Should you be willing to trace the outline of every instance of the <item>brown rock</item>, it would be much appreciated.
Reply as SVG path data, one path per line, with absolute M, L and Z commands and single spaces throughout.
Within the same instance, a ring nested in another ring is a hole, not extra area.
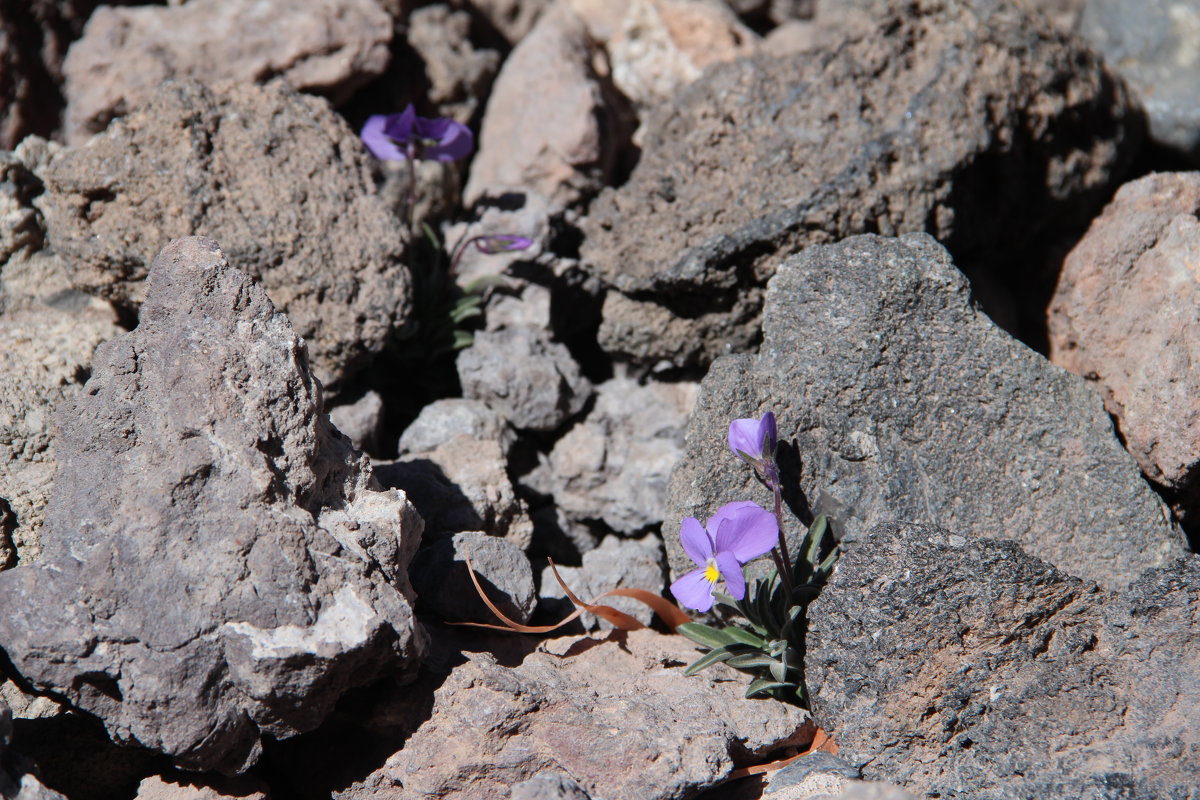
M 466 11 L 454 11 L 447 5 L 438 4 L 414 10 L 408 21 L 407 41 L 423 62 L 425 79 L 429 82 L 424 95 L 437 109 L 437 116 L 450 116 L 465 124 L 472 119 L 481 101 L 485 98 L 500 67 L 501 57 L 497 51 L 489 49 L 476 49 L 470 41 L 471 17 Z
M 557 7 L 540 18 L 534 29 L 514 49 L 502 67 L 490 97 L 464 198 L 469 205 L 485 195 L 501 195 L 507 191 L 540 193 L 562 208 L 597 192 L 610 179 L 623 138 L 612 106 L 617 102 L 591 66 L 596 49 L 582 20 L 565 8 Z
M 472 0 L 471 5 L 473 10 L 480 14 L 511 44 L 515 45 L 525 37 L 545 10 L 551 6 L 554 0 Z
M 155 775 L 143 779 L 139 785 L 134 800 L 270 800 L 270 793 L 260 781 L 248 777 L 226 778 L 207 776 L 203 778 L 174 775 L 167 777 Z
M 193 0 L 167 7 L 99 8 L 91 17 L 80 40 L 71 47 L 64 65 L 68 105 L 65 125 L 67 142 L 80 145 L 90 134 L 103 130 L 112 119 L 142 105 L 165 80 L 191 78 L 210 83 L 227 79 L 256 84 L 279 76 L 296 89 L 321 93 L 339 104 L 355 89 L 383 72 L 388 63 L 393 21 L 375 0 L 311 0 L 301 4 L 283 0 Z
M 687 797 L 725 778 L 736 766 L 766 760 L 767 753 L 812 735 L 805 711 L 778 702 L 745 700 L 743 677 L 723 668 L 685 678 L 682 667 L 696 658 L 696 648 L 681 636 L 666 636 L 646 629 L 599 639 L 573 637 L 549 640 L 516 666 L 503 666 L 490 654 L 467 654 L 467 662 L 455 667 L 435 693 L 431 715 L 384 766 L 339 797 L 346 799 L 508 800 L 511 788 L 547 771 L 567 774 L 592 797 L 652 800 Z
M 1115 417 L 1126 444 L 1148 478 L 1166 489 L 1184 513 L 1193 514 L 1200 505 L 1200 376 L 1194 367 L 1200 360 L 1200 240 L 1200 173 L 1154 174 L 1125 185 L 1066 259 L 1051 305 L 1048 323 L 1052 361 L 1094 382 L 1102 394 L 1108 411 Z
M 211 90 L 194 82 L 168 82 L 144 106 L 80 148 L 65 150 L 43 172 L 47 193 L 39 199 L 52 247 L 71 267 L 74 286 L 133 310 L 142 302 L 146 271 L 156 252 L 174 237 L 205 234 L 221 241 L 231 258 L 265 288 L 307 343 L 318 378 L 326 384 L 335 384 L 382 348 L 409 308 L 409 280 L 401 259 L 403 244 L 397 221 L 375 193 L 366 153 L 357 137 L 323 99 L 301 95 L 278 83 L 266 87 L 226 85 Z

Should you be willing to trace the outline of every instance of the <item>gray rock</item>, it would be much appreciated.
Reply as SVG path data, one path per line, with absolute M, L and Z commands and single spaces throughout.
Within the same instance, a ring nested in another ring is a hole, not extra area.
M 592 388 L 565 346 L 551 341 L 548 332 L 527 328 L 512 328 L 499 331 L 481 331 L 476 334 L 473 345 L 458 354 L 457 369 L 465 398 L 481 401 L 500 412 L 508 422 L 518 429 L 549 431 L 556 429 L 581 410 L 592 394 Z
M 383 422 L 383 397 L 377 392 L 371 389 L 355 402 L 334 407 L 329 410 L 330 420 L 339 431 L 348 436 L 357 448 L 369 452 L 374 452 L 379 448 Z
M 631 534 L 661 522 L 667 502 L 666 491 L 672 469 L 683 455 L 684 433 L 697 391 L 695 382 L 639 384 L 630 378 L 617 377 L 598 386 L 595 404 L 584 420 L 571 428 L 522 482 L 538 492 L 553 497 L 556 504 L 573 520 L 600 520 L 615 532 Z
M 1161 144 L 1181 152 L 1200 162 L 1200 87 L 1195 79 L 1200 66 L 1200 0 L 1088 0 L 1079 18 L 1078 31 L 1128 83 L 1148 114 L 1151 137 Z
M 121 333 L 114 309 L 107 303 L 77 293 L 59 296 L 52 305 L 34 299 L 0 313 L 0 404 L 0 505 L 10 512 L 7 523 L 0 519 L 0 569 L 13 563 L 13 557 L 25 564 L 36 559 L 41 551 L 41 533 L 56 463 L 50 425 L 54 411 L 78 392 L 89 374 L 95 346 Z M 12 548 L 8 558 L 4 556 L 6 531 Z
M 558 773 L 544 772 L 536 775 L 532 778 L 514 786 L 509 800 L 592 800 L 589 794 L 576 782 L 567 776 Z
M 466 562 L 467 556 L 489 599 L 507 616 L 522 625 L 528 621 L 537 603 L 537 594 L 530 562 L 521 548 L 511 542 L 479 532 L 464 532 L 443 537 L 417 553 L 408 573 L 419 598 L 419 609 L 434 613 L 440 620 L 500 624 L 500 620 L 484 604 L 470 579 Z
M 210 90 L 194 82 L 167 82 L 142 106 L 78 149 L 64 150 L 42 173 L 47 192 L 37 201 L 45 214 L 50 243 L 71 267 L 73 286 L 135 310 L 145 294 L 144 279 L 152 258 L 172 237 L 206 235 L 223 242 L 232 260 L 260 283 L 306 341 L 318 379 L 327 386 L 343 379 L 379 352 L 408 314 L 410 298 L 400 225 L 376 193 L 362 143 L 324 99 L 297 94 L 279 83 L 264 87 L 230 84 Z
M 806 669 L 815 721 L 836 733 L 840 756 L 860 766 L 865 777 L 896 782 L 921 796 L 1016 798 L 1067 797 L 1144 800 L 1187 796 L 1200 781 L 1199 751 L 1190 717 L 1200 700 L 1200 558 L 1189 556 L 1143 575 L 1123 593 L 1105 592 L 1027 555 L 1014 542 L 976 539 L 921 525 L 892 523 L 878 527 L 844 554 L 831 581 L 810 609 Z
M 656 535 L 651 534 L 639 540 L 625 540 L 612 536 L 605 537 L 599 546 L 583 554 L 581 567 L 557 566 L 559 574 L 570 589 L 585 602 L 613 588 L 640 588 L 660 595 L 664 587 L 664 556 L 662 540 Z M 550 568 L 546 567 L 542 572 L 540 597 L 566 614 L 575 610 Z M 644 624 L 650 624 L 654 613 L 645 605 L 631 598 L 609 597 L 601 602 L 629 614 Z M 585 630 L 610 630 L 613 626 L 608 622 L 586 612 L 580 619 Z
M 263 734 L 281 739 L 318 726 L 344 690 L 380 675 L 410 672 L 424 647 L 424 635 L 413 618 L 406 569 L 420 538 L 421 520 L 402 494 L 376 491 L 367 460 L 328 424 L 302 341 L 260 287 L 228 264 L 214 241 L 191 237 L 171 243 L 154 262 L 138 328 L 99 347 L 88 384 L 57 413 L 55 492 L 46 519 L 41 560 L 0 574 L 0 646 L 23 677 L 42 691 L 53 691 L 103 721 L 112 739 L 164 752 L 186 769 L 241 771 L 257 759 Z
M 996 327 L 971 301 L 968 284 L 941 245 L 922 233 L 893 239 L 865 235 L 809 250 L 785 262 L 768 287 L 761 354 L 718 359 L 705 379 L 688 429 L 687 454 L 672 476 L 669 495 L 672 505 L 663 528 L 675 573 L 693 568 L 678 546 L 679 520 L 687 515 L 705 519 L 726 502 L 752 499 L 767 507 L 771 498 L 726 446 L 729 420 L 774 411 L 778 417 L 785 487 L 803 492 L 786 496 L 791 510 L 803 516 L 804 504 L 832 516 L 836 530 L 850 539 L 880 522 L 900 518 L 939 524 L 968 534 L 1009 538 L 1061 569 L 1114 588 L 1124 586 L 1148 568 L 1166 564 L 1184 551 L 1182 534 L 1118 440 L 1099 397 L 1078 377 L 1061 370 Z
M 112 119 L 142 105 L 160 84 L 171 79 L 197 79 L 207 83 L 225 80 L 256 84 L 279 77 L 297 89 L 326 94 L 336 103 L 344 102 L 353 91 L 384 72 L 390 57 L 392 21 L 376 0 L 308 0 L 302 5 L 283 0 L 191 0 L 186 4 L 126 8 L 100 7 L 90 18 L 81 39 L 71 46 L 64 65 L 68 105 L 65 123 L 67 141 L 80 145 L 91 135 L 104 129 Z
M 1082 221 L 1100 203 L 1136 150 L 1139 119 L 1121 83 L 1107 74 L 1097 56 L 1056 32 L 1048 20 L 1019 4 L 982 0 L 857 1 L 867 13 L 818 15 L 820 51 L 779 58 L 763 55 L 715 66 L 645 124 L 644 150 L 628 182 L 604 191 L 589 208 L 580 258 L 608 287 L 599 339 L 607 352 L 648 363 L 698 364 L 732 351 L 752 350 L 758 339 L 763 286 L 784 258 L 802 248 L 862 233 L 930 232 L 962 259 L 991 258 L 1051 225 Z
M 447 533 L 466 531 L 477 531 L 508 538 L 522 549 L 528 547 L 532 534 L 532 525 L 523 502 L 517 497 L 507 473 L 506 460 L 497 442 L 477 439 L 463 433 L 432 450 L 405 456 L 397 462 L 377 464 L 377 474 L 383 485 L 400 489 L 407 494 L 423 517 L 426 527 L 426 541 L 432 541 Z
M 419 414 L 400 437 L 399 448 L 402 454 L 434 450 L 458 436 L 464 434 L 481 441 L 493 441 L 499 444 L 502 453 L 506 455 L 513 442 L 515 435 L 500 415 L 482 402 L 461 398 L 449 398 L 436 401 L 424 407 Z
M 38 780 L 29 761 L 9 749 L 12 741 L 12 712 L 4 701 L 0 698 L 0 796 L 8 800 L 66 800 L 65 796 L 47 788 Z

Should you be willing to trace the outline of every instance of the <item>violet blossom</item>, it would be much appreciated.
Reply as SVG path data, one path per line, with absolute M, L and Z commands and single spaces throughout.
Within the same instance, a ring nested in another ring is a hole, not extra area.
M 770 551 L 776 544 L 779 529 L 776 517 L 750 500 L 724 504 L 703 527 L 697 519 L 689 517 L 682 520 L 680 540 L 685 552 L 699 568 L 681 577 L 671 585 L 671 592 L 683 605 L 701 612 L 708 611 L 714 605 L 713 590 L 718 579 L 724 579 L 729 595 L 738 600 L 745 598 L 746 584 L 742 568 L 744 564 Z
M 730 423 L 728 437 L 729 447 L 740 457 L 756 468 L 760 465 L 773 460 L 777 444 L 777 429 L 775 415 L 768 410 L 761 419 L 735 419 Z
M 387 115 L 371 115 L 363 126 L 361 137 L 366 147 L 377 157 L 383 160 L 410 161 L 414 159 L 433 160 L 444 162 L 454 161 L 467 157 L 472 152 L 474 144 L 473 134 L 467 126 L 448 118 L 425 118 L 417 115 L 410 103 L 403 112 Z

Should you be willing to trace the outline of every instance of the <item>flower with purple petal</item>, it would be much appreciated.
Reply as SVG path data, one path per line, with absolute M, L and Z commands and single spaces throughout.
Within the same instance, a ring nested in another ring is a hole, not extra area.
M 708 611 L 714 604 L 713 589 L 718 579 L 724 579 L 729 595 L 738 600 L 745 598 L 746 584 L 741 566 L 770 551 L 776 543 L 779 529 L 776 517 L 750 500 L 724 504 L 703 527 L 697 519 L 689 517 L 682 521 L 680 540 L 685 552 L 699 568 L 681 577 L 671 585 L 671 592 L 683 605 L 701 612 Z
M 777 443 L 777 429 L 775 415 L 768 410 L 761 419 L 735 419 L 729 424 L 728 443 L 733 452 L 753 466 L 773 461 Z
M 527 249 L 533 245 L 533 240 L 525 237 L 509 234 L 494 234 L 475 237 L 472 241 L 477 249 L 481 252 L 492 255 L 507 252 L 521 251 Z
M 474 143 L 473 135 L 467 126 L 448 118 L 425 118 L 417 115 L 410 103 L 403 112 L 387 115 L 371 115 L 363 126 L 361 137 L 366 147 L 377 157 L 383 160 L 405 160 L 420 159 L 447 162 L 465 158 L 472 152 Z

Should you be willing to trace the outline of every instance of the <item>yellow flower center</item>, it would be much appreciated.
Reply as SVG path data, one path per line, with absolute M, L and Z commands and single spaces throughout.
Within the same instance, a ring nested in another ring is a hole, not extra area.
M 720 577 L 720 573 L 715 561 L 709 560 L 706 566 L 704 576 L 708 582 L 715 584 Z

